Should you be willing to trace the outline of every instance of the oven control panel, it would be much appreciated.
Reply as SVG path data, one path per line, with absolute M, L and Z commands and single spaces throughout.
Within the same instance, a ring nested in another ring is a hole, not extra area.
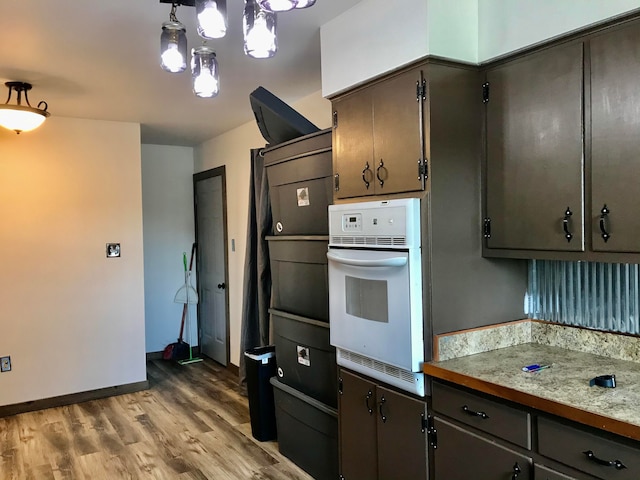
M 351 232 L 353 233 L 362 231 L 362 213 L 348 213 L 342 215 L 342 228 L 344 232 Z
M 386 247 L 407 247 L 420 246 L 420 204 L 418 198 L 398 199 L 333 205 L 329 205 L 329 227 L 330 245 L 362 245 Z

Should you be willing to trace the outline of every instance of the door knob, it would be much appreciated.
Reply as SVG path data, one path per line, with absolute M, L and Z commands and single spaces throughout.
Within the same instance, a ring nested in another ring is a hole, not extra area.
M 225 283 L 224 282 L 217 285 L 218 290 L 219 289 L 225 289 L 226 287 Z

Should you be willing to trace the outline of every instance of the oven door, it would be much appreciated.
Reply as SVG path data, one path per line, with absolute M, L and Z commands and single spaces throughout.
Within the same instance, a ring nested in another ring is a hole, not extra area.
M 328 254 L 330 329 L 330 340 L 332 345 L 402 369 L 414 372 L 420 371 L 423 358 L 422 299 L 419 250 L 416 259 L 406 250 L 387 251 L 383 250 L 347 249 L 330 248 Z

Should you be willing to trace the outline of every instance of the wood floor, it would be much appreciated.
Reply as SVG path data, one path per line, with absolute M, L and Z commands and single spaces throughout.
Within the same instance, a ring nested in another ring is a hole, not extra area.
M 68 406 L 0 418 L 0 479 L 32 480 L 66 479 L 109 480 L 132 479 L 301 480 L 311 480 L 308 475 L 279 453 L 276 442 L 259 442 L 252 438 L 247 399 L 238 386 L 237 378 L 212 361 L 182 366 L 157 359 L 148 363 L 149 390 Z

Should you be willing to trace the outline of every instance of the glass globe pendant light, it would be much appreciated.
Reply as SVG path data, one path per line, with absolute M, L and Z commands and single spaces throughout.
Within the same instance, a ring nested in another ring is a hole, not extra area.
M 258 5 L 262 8 L 269 11 L 274 12 L 279 12 L 288 11 L 294 9 L 298 5 L 298 0 L 257 0 Z
M 316 1 L 317 0 L 299 0 L 295 8 L 297 9 L 301 9 L 310 7 L 314 5 Z
M 277 18 L 275 13 L 262 8 L 256 2 L 256 0 L 245 0 L 245 5 L 243 17 L 244 45 L 245 54 L 254 58 L 269 58 L 274 56 L 277 50 L 276 26 L 277 22 Z
M 173 73 L 178 73 L 182 72 L 186 69 L 187 47 L 186 29 L 184 25 L 177 20 L 175 13 L 177 8 L 177 4 L 173 3 L 170 15 L 170 20 L 162 24 L 161 45 L 161 65 L 164 70 Z
M 198 33 L 202 38 L 209 39 L 215 39 L 224 37 L 227 29 L 227 19 L 226 0 L 195 0 L 196 13 L 198 25 L 197 29 Z
M 203 45 L 192 49 L 191 68 L 193 84 L 193 90 L 196 96 L 204 98 L 212 98 L 219 94 L 219 73 L 218 64 L 214 50 L 206 45 Z

